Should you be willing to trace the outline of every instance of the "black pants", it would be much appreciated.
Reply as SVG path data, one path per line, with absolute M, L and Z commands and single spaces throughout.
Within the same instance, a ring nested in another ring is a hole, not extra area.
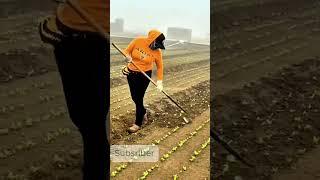
M 64 39 L 60 44 L 56 45 L 54 51 L 63 86 L 63 88 L 67 104 L 70 117 L 79 130 L 81 134 L 83 142 L 83 153 L 84 157 L 83 172 L 83 180 L 102 180 L 109 179 L 109 153 L 110 149 L 107 137 L 106 127 L 107 113 L 109 109 L 110 97 L 109 73 L 110 69 L 109 50 L 109 42 L 97 36 L 90 35 L 76 38 Z
M 145 77 L 142 73 L 138 72 L 130 72 L 127 78 L 130 89 L 131 96 L 133 101 L 135 102 L 136 108 L 136 119 L 135 124 L 139 126 L 143 125 L 142 124 L 144 114 L 145 116 L 146 110 L 144 106 L 143 99 L 147 88 L 149 84 L 150 80 Z M 150 77 L 151 77 L 152 71 L 150 70 L 145 73 Z

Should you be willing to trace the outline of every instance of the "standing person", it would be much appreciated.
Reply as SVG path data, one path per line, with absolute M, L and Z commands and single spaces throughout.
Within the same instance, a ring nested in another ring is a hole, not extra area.
M 83 143 L 83 180 L 104 180 L 109 179 L 109 153 L 110 149 L 106 129 L 107 113 L 109 109 L 110 90 L 109 81 L 110 62 L 109 51 L 109 43 L 107 39 L 101 37 L 96 30 L 87 22 L 73 9 L 67 4 L 62 4 L 58 6 L 56 18 L 46 19 L 40 26 L 40 35 L 44 41 L 50 41 L 50 37 L 53 36 L 52 41 L 55 56 L 62 83 L 70 118 L 78 129 L 82 137 Z M 85 11 L 107 32 L 109 32 L 109 0 L 79 0 L 78 2 L 81 8 Z
M 141 127 L 143 123 L 146 123 L 147 119 L 147 112 L 144 106 L 143 100 L 145 93 L 150 81 L 130 62 L 133 62 L 143 71 L 150 77 L 152 73 L 153 63 L 155 63 L 157 67 L 157 87 L 161 92 L 163 89 L 162 81 L 163 79 L 163 65 L 162 54 L 161 49 L 165 49 L 164 44 L 165 37 L 162 33 L 157 30 L 152 30 L 148 33 L 148 37 L 139 37 L 133 40 L 124 51 L 126 55 L 126 60 L 128 61 L 128 65 L 122 69 L 123 74 L 127 75 L 127 78 L 129 86 L 132 99 L 136 106 L 136 118 L 135 123 L 127 130 L 131 133 L 137 132 Z

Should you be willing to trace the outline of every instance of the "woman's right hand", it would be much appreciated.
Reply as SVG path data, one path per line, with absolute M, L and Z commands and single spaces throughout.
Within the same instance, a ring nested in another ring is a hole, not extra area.
M 131 56 L 127 56 L 126 55 L 125 60 L 127 63 L 131 63 L 132 61 L 132 57 Z

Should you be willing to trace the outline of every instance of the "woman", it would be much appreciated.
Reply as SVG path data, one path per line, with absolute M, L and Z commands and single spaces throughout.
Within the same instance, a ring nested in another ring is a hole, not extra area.
M 165 37 L 162 33 L 157 30 L 152 30 L 148 33 L 148 37 L 139 37 L 133 40 L 129 45 L 124 51 L 127 55 L 126 59 L 129 64 L 123 70 L 123 74 L 127 75 L 128 82 L 132 99 L 135 103 L 136 107 L 136 118 L 135 123 L 127 130 L 131 133 L 137 132 L 141 127 L 143 123 L 146 123 L 147 119 L 147 112 L 144 106 L 143 101 L 144 95 L 149 84 L 149 80 L 131 63 L 131 61 L 143 71 L 150 77 L 152 73 L 153 63 L 155 63 L 157 67 L 157 87 L 161 92 L 163 89 L 162 81 L 163 79 L 163 65 L 162 54 L 161 49 L 165 49 L 164 44 Z
M 109 55 L 109 42 L 100 36 L 96 29 L 88 23 L 72 8 L 67 4 L 60 4 L 57 11 L 56 18 L 46 19 L 40 26 L 40 34 L 43 41 L 54 44 L 54 52 L 63 87 L 70 118 L 78 129 L 82 137 L 83 143 L 83 180 L 104 180 L 109 179 L 109 145 L 106 128 L 107 124 L 107 112 L 109 108 L 109 90 L 110 92 L 109 81 L 110 62 Z M 85 11 L 107 32 L 109 32 L 109 0 L 78 0 L 79 5 Z M 49 29 L 57 29 L 63 33 L 50 32 Z

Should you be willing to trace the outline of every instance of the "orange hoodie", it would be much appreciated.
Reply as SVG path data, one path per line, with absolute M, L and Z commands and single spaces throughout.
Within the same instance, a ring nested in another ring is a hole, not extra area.
M 105 29 L 106 32 L 110 32 L 109 27 L 109 22 L 110 4 L 110 0 L 76 0 L 77 3 L 79 3 L 80 7 L 85 11 L 101 26 Z M 67 4 L 62 4 L 58 6 L 57 11 L 57 18 L 65 25 L 70 28 L 81 31 L 87 31 L 96 32 L 96 29 L 94 28 L 90 25 L 73 9 Z
M 153 69 L 153 64 L 155 61 L 155 63 L 157 67 L 157 79 L 162 81 L 163 77 L 163 66 L 162 53 L 160 49 L 154 50 L 150 50 L 149 45 L 162 33 L 157 30 L 152 30 L 148 33 L 148 37 L 139 37 L 133 40 L 124 51 L 126 54 L 131 56 L 133 61 L 140 69 L 144 71 L 148 71 Z M 138 70 L 134 65 L 130 63 L 128 66 L 129 69 L 133 71 L 138 71 Z

